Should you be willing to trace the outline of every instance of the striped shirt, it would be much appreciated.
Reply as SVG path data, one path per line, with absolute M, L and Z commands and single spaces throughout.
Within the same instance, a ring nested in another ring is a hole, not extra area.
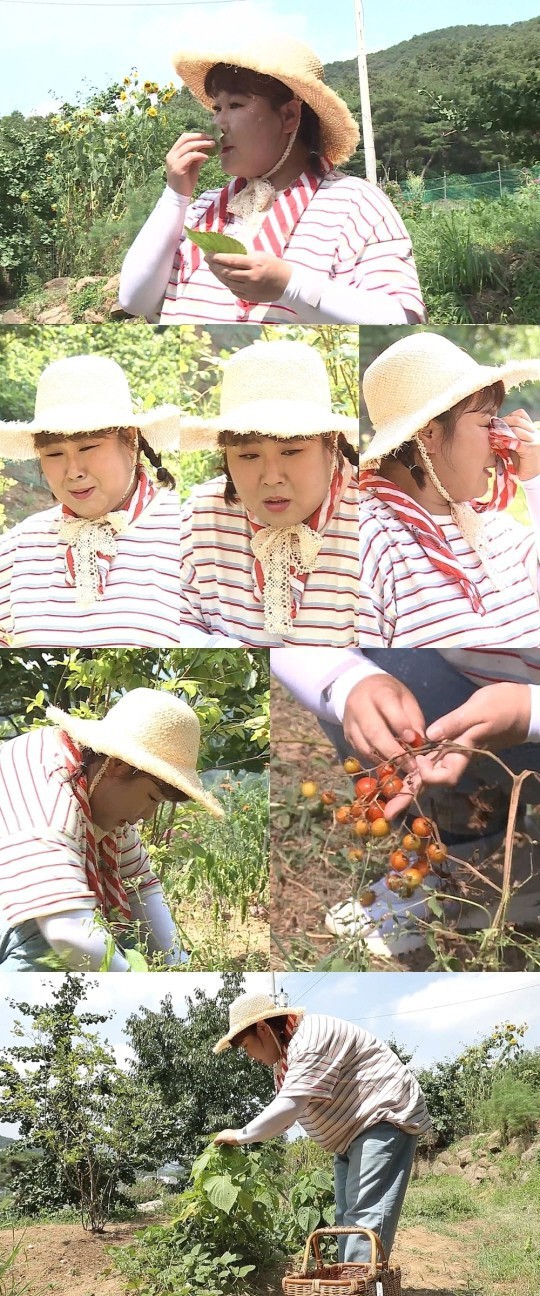
M 361 179 L 331 170 L 322 180 L 285 244 L 281 257 L 311 278 L 321 276 L 348 287 L 391 296 L 421 322 L 425 315 L 410 239 L 401 218 L 389 200 L 379 188 Z M 262 303 L 248 309 L 212 274 L 204 259 L 186 282 L 181 281 L 184 235 L 178 247 L 162 308 L 161 323 L 186 322 L 231 322 L 302 323 L 302 316 L 291 305 Z M 187 210 L 185 225 L 191 227 L 202 222 L 208 207 L 216 200 L 221 190 L 205 191 Z M 242 220 L 229 214 L 224 231 L 250 247 L 252 241 L 244 231 Z M 291 185 L 293 203 L 295 188 Z
M 424 1096 L 416 1079 L 386 1043 L 349 1021 L 316 1014 L 307 1014 L 301 1021 L 287 1049 L 287 1070 L 280 1094 L 281 1099 L 308 1095 L 310 1100 L 300 1120 L 307 1134 L 326 1149 L 339 1154 L 345 1153 L 355 1138 L 378 1122 L 386 1121 L 415 1136 L 425 1133 L 431 1127 Z
M 226 479 L 222 476 L 196 487 L 182 510 L 181 539 L 182 623 L 209 633 L 221 632 L 251 646 L 264 646 L 290 643 L 317 646 L 323 643 L 344 647 L 358 643 L 358 486 L 353 479 L 346 488 L 325 531 L 314 571 L 307 575 L 293 631 L 284 638 L 274 637 L 264 630 L 264 606 L 254 598 L 253 572 L 254 556 L 251 547 L 252 529 L 242 504 L 226 506 L 223 496 Z
M 505 579 L 504 588 L 496 589 L 476 552 L 472 549 L 451 517 L 437 517 L 435 521 L 444 533 L 448 546 L 478 590 L 485 608 L 485 615 L 477 614 L 457 581 L 447 579 L 434 567 L 412 531 L 405 527 L 390 507 L 381 499 L 362 497 L 360 507 L 360 554 L 361 586 L 360 641 L 363 647 L 436 647 L 442 645 L 485 646 L 505 645 L 510 641 L 524 647 L 540 644 L 540 605 L 538 593 L 538 561 L 533 531 L 520 525 L 504 512 L 486 515 L 486 536 L 493 564 Z
M 180 504 L 175 492 L 160 488 L 135 522 L 116 538 L 117 552 L 111 563 L 103 596 L 87 609 L 76 606 L 76 590 L 66 582 L 66 541 L 59 538 L 58 531 L 61 510 L 59 506 L 30 516 L 0 537 L 0 644 L 21 647 L 74 646 L 78 647 L 121 646 L 157 647 L 180 643 L 180 609 L 179 546 Z
M 69 783 L 56 728 L 45 726 L 5 742 L 0 748 L 0 906 L 8 923 L 13 927 L 28 920 L 78 909 L 96 910 L 96 897 L 89 888 L 86 871 L 86 817 Z M 116 830 L 120 874 L 129 898 L 135 898 L 139 891 L 161 890 L 158 879 L 152 872 L 148 855 L 135 828 L 131 826 Z

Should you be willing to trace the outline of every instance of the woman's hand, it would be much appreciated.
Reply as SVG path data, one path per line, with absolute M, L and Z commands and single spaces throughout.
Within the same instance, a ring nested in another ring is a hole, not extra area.
M 169 187 L 179 194 L 190 199 L 197 183 L 201 167 L 208 158 L 211 150 L 216 148 L 216 141 L 210 134 L 202 132 L 190 132 L 182 135 L 175 143 L 167 155 L 166 160 L 167 183 Z
M 212 255 L 207 253 L 205 258 L 211 271 L 219 281 L 233 293 L 235 297 L 252 302 L 270 303 L 278 300 L 282 295 L 292 274 L 292 266 L 279 258 L 262 252 L 253 252 L 246 255 L 219 253 Z
M 403 754 L 403 760 L 400 765 L 404 779 L 404 788 L 397 796 L 389 800 L 385 808 L 385 817 L 391 819 L 405 810 L 420 787 L 416 753 L 409 754 L 403 744 L 412 743 L 416 734 L 425 735 L 425 719 L 415 697 L 405 685 L 389 674 L 372 674 L 358 682 L 349 693 L 345 706 L 343 725 L 346 740 L 370 766 Z
M 239 1139 L 240 1131 L 232 1129 L 224 1129 L 216 1135 L 213 1141 L 216 1146 L 226 1145 L 239 1146 Z
M 519 478 L 523 482 L 540 475 L 540 433 L 535 427 L 528 413 L 521 408 L 509 414 L 504 416 L 505 421 L 519 439 L 520 444 L 518 449 L 512 452 L 515 460 Z
M 495 751 L 500 748 L 511 747 L 526 741 L 529 730 L 531 713 L 531 698 L 529 684 L 499 683 L 480 688 L 462 706 L 442 717 L 428 728 L 427 737 L 434 741 L 450 740 L 470 749 L 469 753 L 443 752 L 436 762 L 432 756 L 418 758 L 418 767 L 424 784 L 445 784 L 451 786 L 457 784 L 468 764 L 474 749 L 484 749 Z

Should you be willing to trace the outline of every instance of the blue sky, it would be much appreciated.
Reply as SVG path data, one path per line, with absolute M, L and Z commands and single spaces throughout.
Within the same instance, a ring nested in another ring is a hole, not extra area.
M 212 0 L 159 4 L 157 0 L 130 4 L 125 0 L 112 5 L 105 0 L 37 0 L 0 0 L 3 64 L 0 88 L 0 116 L 16 109 L 25 113 L 45 109 L 55 100 L 73 100 L 79 91 L 101 88 L 124 77 L 134 65 L 145 77 L 163 83 L 171 79 L 170 54 L 185 42 L 191 43 L 208 22 L 214 31 L 225 24 L 229 31 L 254 15 L 259 29 L 265 21 L 286 21 L 288 30 L 313 45 L 325 62 L 354 57 L 355 50 L 354 0 L 341 0 L 329 6 L 326 0 Z M 538 0 L 474 0 L 458 0 L 437 7 L 436 16 L 431 0 L 364 0 L 364 15 L 368 50 L 380 49 L 436 27 L 471 23 L 509 23 L 537 16 L 539 9 Z
M 448 1057 L 489 1034 L 495 1025 L 505 1022 L 529 1025 L 525 1041 L 528 1048 L 540 1047 L 540 977 L 532 973 L 389 974 L 373 973 L 326 974 L 316 972 L 276 974 L 276 985 L 287 992 L 291 1004 L 353 1020 L 384 1040 L 392 1037 L 414 1054 L 412 1065 L 420 1067 Z M 137 975 L 89 978 L 93 983 L 85 1006 L 94 1011 L 113 1011 L 114 1017 L 101 1031 L 115 1048 L 119 1065 L 125 1065 L 130 1058 L 123 1031 L 126 1018 L 143 1004 L 156 1011 L 166 992 L 171 994 L 176 1013 L 184 1013 L 186 996 L 200 984 L 209 995 L 217 992 L 220 975 L 207 973 L 198 975 Z M 0 998 L 43 1003 L 50 1001 L 50 978 L 27 974 L 0 975 Z M 0 1029 L 0 1049 L 10 1042 L 10 1029 L 14 1015 L 10 1007 L 3 1007 Z M 261 973 L 246 976 L 247 991 L 269 991 L 270 977 Z M 14 1135 L 14 1128 L 0 1123 L 0 1133 Z

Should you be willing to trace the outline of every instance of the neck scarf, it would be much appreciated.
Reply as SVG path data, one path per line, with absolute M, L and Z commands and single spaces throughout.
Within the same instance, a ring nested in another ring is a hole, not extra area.
M 322 159 L 322 176 L 306 171 L 283 192 L 276 197 L 253 240 L 253 250 L 265 252 L 280 258 L 297 224 L 325 177 L 333 169 L 327 159 Z M 247 180 L 237 177 L 218 193 L 192 228 L 223 233 L 225 229 L 230 202 L 246 187 Z M 185 238 L 182 243 L 182 253 L 180 263 L 180 278 L 182 283 L 186 283 L 200 266 L 202 258 L 202 250 Z M 253 309 L 260 304 L 236 299 L 244 311 Z
M 118 914 L 125 920 L 131 920 L 131 912 L 125 888 L 119 871 L 118 850 L 115 833 L 109 833 L 102 837 L 98 846 L 96 840 L 96 830 L 92 820 L 86 776 L 82 774 L 71 786 L 75 797 L 82 809 L 85 817 L 86 841 L 85 867 L 88 886 L 93 894 L 104 917 L 113 914 L 118 921 Z M 59 738 L 65 769 L 69 777 L 73 776 L 81 764 L 81 749 L 65 732 L 59 730 Z
M 467 575 L 450 549 L 443 531 L 430 513 L 392 482 L 368 468 L 360 472 L 360 489 L 383 500 L 417 540 L 431 563 L 446 578 L 457 582 L 468 599 L 475 613 L 484 616 L 486 610 L 476 585 Z M 510 451 L 520 443 L 508 429 L 507 435 L 498 430 L 490 434 L 490 444 L 498 459 L 490 496 L 486 501 L 475 500 L 470 503 L 455 504 L 438 480 L 420 439 L 417 444 L 428 474 L 439 492 L 450 504 L 451 513 L 462 534 L 481 559 L 485 568 L 496 587 L 500 587 L 500 574 L 493 570 L 483 534 L 483 525 L 475 525 L 475 521 L 490 512 L 505 509 L 514 497 L 517 487 L 517 478 Z
M 274 1071 L 276 1090 L 279 1093 L 283 1085 L 288 1068 L 287 1057 L 288 1046 L 300 1023 L 304 1014 L 300 1017 L 295 1015 L 289 1015 L 283 1032 L 283 1037 L 284 1041 L 281 1054 L 275 1066 Z
M 65 579 L 68 586 L 75 587 L 76 604 L 80 607 L 89 607 L 103 595 L 111 563 L 117 552 L 116 535 L 125 532 L 130 524 L 136 520 L 156 493 L 156 486 L 141 468 L 136 488 L 130 500 L 119 509 L 108 513 L 99 518 L 88 520 L 79 517 L 66 506 L 62 506 L 59 537 L 67 542 Z
M 264 605 L 264 627 L 269 633 L 281 634 L 290 632 L 297 616 L 308 573 L 314 570 L 324 534 L 334 514 L 336 506 L 352 478 L 352 465 L 340 456 L 340 462 L 335 467 L 326 496 L 307 522 L 280 528 L 265 526 L 248 511 L 247 516 L 253 532 L 251 547 L 255 556 L 252 575 L 255 601 Z

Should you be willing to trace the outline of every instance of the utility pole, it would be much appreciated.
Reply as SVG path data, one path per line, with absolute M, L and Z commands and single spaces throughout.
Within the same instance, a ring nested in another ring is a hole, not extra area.
M 376 159 L 371 112 L 364 30 L 363 0 L 355 0 L 355 15 L 357 35 L 358 63 L 363 143 L 365 158 L 365 168 L 367 181 L 377 184 Z

